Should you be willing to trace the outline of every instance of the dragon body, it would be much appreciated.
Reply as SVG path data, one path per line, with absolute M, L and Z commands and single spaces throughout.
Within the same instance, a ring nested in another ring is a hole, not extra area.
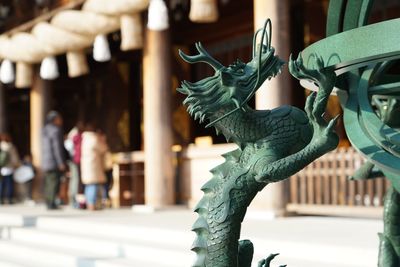
M 243 138 L 249 141 L 245 143 L 238 143 L 240 148 L 224 155 L 226 161 L 212 170 L 213 178 L 201 188 L 205 193 L 195 210 L 200 216 L 192 228 L 198 234 L 192 249 L 198 253 L 198 262 L 193 266 L 237 266 L 238 241 L 240 234 L 240 225 L 246 212 L 247 207 L 259 191 L 265 187 L 266 183 L 256 181 L 252 168 L 260 161 L 264 164 L 270 164 L 278 159 L 299 151 L 309 142 L 309 138 L 304 134 L 311 130 L 307 119 L 302 112 L 295 108 L 287 108 L 257 113 L 248 113 L 238 112 L 241 116 L 230 115 L 215 125 L 219 129 L 224 132 L 223 127 L 227 125 L 239 127 L 235 132 L 241 137 L 233 136 L 231 132 L 225 133 L 235 140 Z M 257 141 L 250 142 L 253 139 Z
M 283 62 L 274 53 L 274 49 L 270 46 L 271 36 L 271 28 L 269 32 L 269 39 L 266 35 L 266 28 L 271 25 L 268 20 L 262 30 L 261 45 L 256 49 L 257 33 L 253 42 L 253 60 L 247 63 L 237 61 L 228 67 L 224 66 L 209 55 L 200 43 L 196 44 L 199 55 L 189 56 L 180 51 L 181 58 L 190 63 L 205 62 L 211 65 L 215 70 L 215 75 L 194 83 L 184 81 L 178 91 L 188 96 L 184 102 L 192 116 L 202 122 L 206 120 L 215 128 L 218 134 L 223 134 L 228 141 L 234 141 L 239 148 L 224 155 L 225 162 L 211 170 L 213 176 L 202 188 L 204 195 L 194 210 L 200 215 L 191 229 L 197 234 L 191 249 L 197 254 L 193 267 L 250 267 L 253 255 L 253 245 L 249 240 L 239 241 L 242 221 L 252 200 L 268 183 L 277 182 L 289 177 L 323 154 L 335 148 L 339 140 L 333 129 L 337 118 L 327 123 L 322 116 L 335 81 L 335 73 L 322 71 L 322 62 L 317 57 L 318 70 L 308 70 L 304 68 L 301 57 L 290 61 L 289 66 L 291 72 L 295 77 L 311 79 L 320 85 L 319 93 L 309 95 L 306 104 L 306 113 L 292 106 L 284 106 L 271 110 L 258 111 L 248 107 L 247 102 L 266 79 L 272 78 L 280 72 Z M 276 254 L 272 255 L 260 262 L 258 266 L 267 266 Z

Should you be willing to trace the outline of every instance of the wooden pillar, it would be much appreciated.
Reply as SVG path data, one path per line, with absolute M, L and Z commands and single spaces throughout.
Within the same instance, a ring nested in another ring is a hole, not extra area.
M 129 93 L 129 99 L 130 121 L 130 149 L 133 151 L 139 151 L 143 149 L 142 142 L 142 126 L 141 128 L 142 120 L 142 87 L 141 83 L 142 71 L 142 64 L 135 59 L 130 65 L 130 70 Z M 140 61 L 142 57 L 142 53 L 140 53 Z
M 6 105 L 7 105 L 6 96 L 6 89 L 4 85 L 5 84 L 0 83 L 0 133 L 3 133 L 8 131 L 8 121 Z
M 171 92 L 171 51 L 169 30 L 158 31 L 147 30 L 144 50 L 143 63 L 144 89 L 143 88 L 144 114 L 144 139 L 145 161 L 145 203 L 148 207 L 155 208 L 171 205 L 175 203 L 174 188 L 174 175 L 172 145 L 172 137 Z
M 41 132 L 43 127 L 45 123 L 45 118 L 47 113 L 51 108 L 51 81 L 46 81 L 41 79 L 37 70 L 35 72 L 34 79 L 30 94 L 30 124 L 31 152 L 34 166 L 41 167 Z
M 272 22 L 272 45 L 276 51 L 275 53 L 280 56 L 280 58 L 286 61 L 289 59 L 290 51 L 290 8 L 289 0 L 271 0 L 267 1 L 263 0 L 254 0 L 254 25 L 256 30 L 263 26 L 267 18 L 270 18 Z M 288 73 L 287 66 L 284 66 L 281 74 L 267 82 L 259 89 L 256 95 L 256 107 L 259 109 L 271 109 L 286 104 L 292 104 L 290 74 Z
M 287 61 L 290 53 L 290 7 L 289 0 L 254 0 L 254 25 L 255 31 L 263 26 L 267 18 L 270 18 L 272 22 L 272 45 L 275 49 L 276 53 L 282 59 Z M 292 104 L 290 74 L 288 73 L 287 66 L 284 66 L 281 74 L 269 81 L 266 81 L 256 94 L 256 109 L 270 109 L 287 104 Z M 286 198 L 284 190 L 284 182 L 283 182 L 268 185 L 256 199 L 254 205 L 268 211 L 272 217 L 284 215 L 286 203 Z

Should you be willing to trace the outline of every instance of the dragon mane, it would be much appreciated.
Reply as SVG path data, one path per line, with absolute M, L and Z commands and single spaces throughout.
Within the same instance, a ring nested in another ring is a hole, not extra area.
M 187 96 L 183 103 L 186 106 L 189 113 L 195 120 L 199 119 L 201 123 L 207 118 L 214 114 L 220 110 L 222 106 L 225 106 L 230 103 L 230 96 L 228 90 L 221 90 L 221 75 L 218 71 L 215 75 L 203 79 L 194 83 L 183 81 L 180 88 L 176 89 Z

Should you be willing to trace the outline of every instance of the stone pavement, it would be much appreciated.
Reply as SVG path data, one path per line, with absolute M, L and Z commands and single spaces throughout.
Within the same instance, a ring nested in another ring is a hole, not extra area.
M 129 267 L 190 267 L 194 254 L 189 250 L 195 235 L 189 230 L 197 215 L 186 209 L 176 207 L 152 213 L 137 213 L 130 209 L 108 210 L 92 212 L 68 209 L 57 211 L 47 211 L 41 206 L 32 207 L 18 206 L 1 206 L 0 211 L 0 267 Z M 376 233 L 382 230 L 381 220 L 323 217 L 290 217 L 271 220 L 245 219 L 242 230 L 242 237 L 252 240 L 255 246 L 255 267 L 258 260 L 272 253 L 281 253 L 272 266 L 288 263 L 288 267 L 376 267 L 377 258 L 378 238 Z

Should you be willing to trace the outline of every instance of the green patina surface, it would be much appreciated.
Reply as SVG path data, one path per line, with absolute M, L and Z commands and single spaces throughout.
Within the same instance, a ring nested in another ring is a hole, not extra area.
M 258 192 L 262 190 L 267 184 L 284 180 L 297 172 L 316 159 L 337 146 L 338 138 L 334 130 L 337 118 L 327 122 L 322 118 L 327 102 L 336 80 L 336 75 L 332 70 L 323 68 L 324 63 L 320 57 L 315 58 L 316 69 L 310 70 L 305 67 L 301 56 L 296 60 L 290 60 L 289 69 L 292 75 L 299 79 L 309 79 L 320 86 L 319 92 L 311 94 L 306 101 L 305 112 L 291 106 L 285 106 L 270 110 L 255 110 L 248 106 L 247 102 L 266 79 L 272 78 L 280 72 L 283 62 L 276 54 L 271 44 L 271 32 L 270 21 L 267 21 L 264 28 L 260 31 L 261 37 L 257 46 L 257 33 L 254 39 L 253 48 L 253 58 L 248 64 L 238 60 L 227 67 L 212 58 L 200 44 L 196 44 L 199 55 L 189 56 L 180 52 L 181 58 L 190 63 L 204 62 L 214 67 L 215 75 L 194 83 L 184 81 L 178 91 L 188 96 L 184 102 L 190 114 L 201 122 L 207 121 L 209 126 L 213 126 L 216 131 L 237 144 L 238 149 L 224 155 L 226 161 L 212 170 L 213 177 L 202 188 L 204 195 L 195 209 L 199 216 L 192 229 L 197 235 L 192 248 L 197 255 L 194 267 L 250 267 L 253 255 L 253 244 L 248 240 L 239 241 L 241 225 L 249 205 Z M 259 262 L 259 266 L 268 267 L 276 254 L 273 254 Z
M 400 58 L 400 45 L 399 47 L 400 36 L 394 33 L 400 29 L 400 18 L 373 24 L 366 26 L 345 31 L 328 37 L 309 46 L 301 52 L 305 62 L 306 67 L 311 68 L 315 68 L 314 64 L 314 58 L 316 53 L 323 58 L 326 68 L 334 68 L 337 74 L 341 74 L 370 64 Z
M 292 75 L 308 86 L 318 88 L 318 94 L 312 93 L 306 100 L 305 113 L 293 107 L 286 106 L 271 110 L 258 111 L 250 108 L 247 103 L 264 81 L 277 75 L 283 63 L 275 54 L 271 42 L 271 33 L 269 21 L 265 24 L 260 42 L 267 45 L 257 45 L 257 33 L 254 39 L 252 61 L 244 63 L 239 60 L 227 67 L 212 58 L 200 44 L 196 45 L 200 55 L 190 56 L 180 53 L 183 59 L 190 63 L 203 62 L 210 64 L 215 69 L 215 75 L 195 83 L 183 82 L 179 91 L 187 95 L 185 102 L 191 115 L 202 122 L 206 121 L 225 137 L 238 145 L 238 149 L 224 155 L 226 162 L 212 170 L 213 178 L 203 186 L 204 196 L 195 209 L 199 216 L 192 229 L 198 235 L 192 247 L 198 256 L 193 266 L 234 267 L 251 267 L 253 245 L 249 240 L 240 241 L 240 226 L 248 207 L 255 195 L 269 183 L 280 181 L 292 175 L 321 155 L 335 148 L 338 141 L 333 129 L 336 119 L 328 123 L 322 117 L 329 95 L 335 86 L 344 110 L 344 122 L 347 134 L 354 147 L 367 158 L 368 162 L 353 175 L 351 179 L 370 179 L 384 175 L 391 181 L 392 185 L 385 198 L 384 213 L 384 232 L 380 234 L 379 267 L 397 267 L 400 263 L 400 135 L 398 130 L 400 126 L 400 75 L 387 74 L 395 59 L 400 58 L 400 35 L 397 34 L 400 28 L 400 18 L 367 25 L 374 0 L 331 0 L 329 8 L 327 26 L 327 38 L 313 44 L 303 50 L 297 60 L 290 59 L 289 68 Z M 259 262 L 259 266 L 269 266 L 276 254 L 272 254 L 267 258 Z
M 336 86 L 344 112 L 344 123 L 347 134 L 354 147 L 367 158 L 368 162 L 353 175 L 352 179 L 372 179 L 383 175 L 391 181 L 392 186 L 386 194 L 384 208 L 384 232 L 379 234 L 380 242 L 378 267 L 397 267 L 400 263 L 400 157 L 400 120 L 399 116 L 400 106 L 400 76 L 386 73 L 400 56 L 400 36 L 398 32 L 400 28 L 400 18 L 367 25 L 374 0 L 339 0 L 330 2 L 327 25 L 327 38 L 313 44 L 308 47 L 301 52 L 308 68 L 314 68 L 312 61 L 316 54 L 320 55 L 325 61 L 325 68 L 334 70 L 339 75 Z

